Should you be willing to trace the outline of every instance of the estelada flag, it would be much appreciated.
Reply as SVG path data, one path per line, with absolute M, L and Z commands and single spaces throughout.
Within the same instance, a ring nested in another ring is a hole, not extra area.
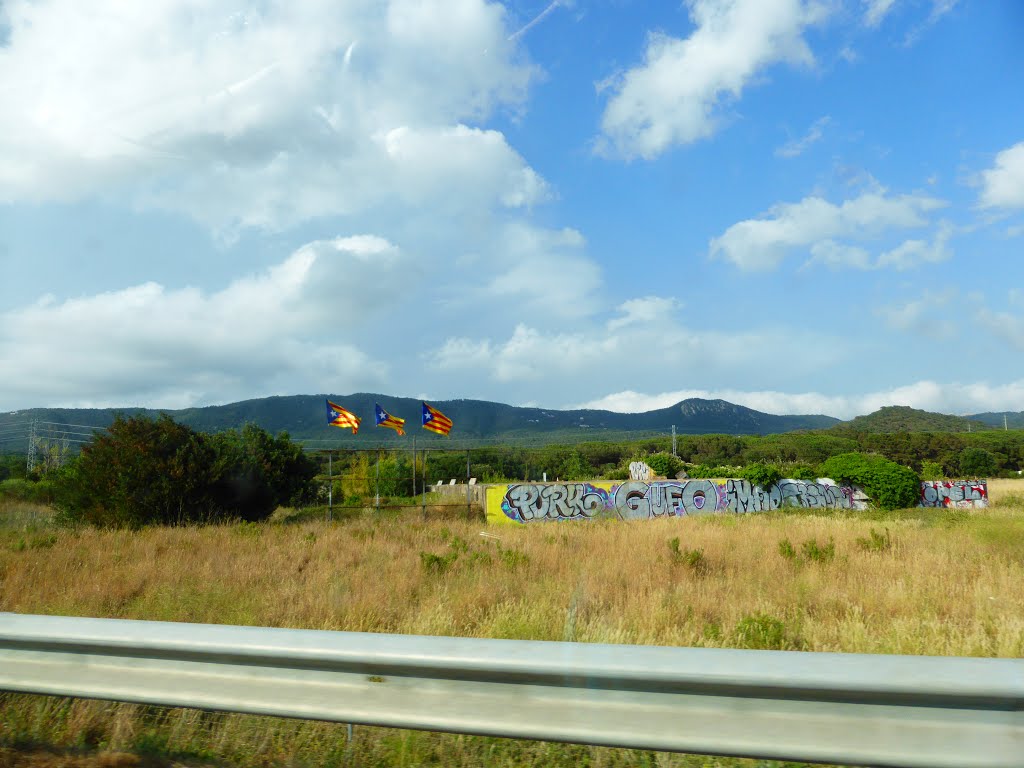
M 375 404 L 376 425 L 380 427 L 385 427 L 393 429 L 401 436 L 405 434 L 404 428 L 405 419 L 393 416 L 384 410 L 379 404 Z
M 453 427 L 453 422 L 446 416 L 438 410 L 423 402 L 422 405 L 422 428 L 447 436 Z
M 353 434 L 357 434 L 361 420 L 355 415 L 338 405 L 328 400 L 326 400 L 328 425 L 344 428 L 351 428 Z

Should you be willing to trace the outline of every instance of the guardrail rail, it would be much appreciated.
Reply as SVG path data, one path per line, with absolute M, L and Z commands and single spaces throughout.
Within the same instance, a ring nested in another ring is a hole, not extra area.
M 1024 661 L 1016 660 L 705 649 L 434 637 L 43 616 L 0 613 L 0 691 L 90 698 L 393 727 L 657 750 L 862 765 L 941 768 L 1024 766 Z

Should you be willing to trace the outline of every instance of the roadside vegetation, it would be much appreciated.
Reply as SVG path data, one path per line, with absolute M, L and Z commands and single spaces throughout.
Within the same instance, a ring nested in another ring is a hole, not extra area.
M 522 526 L 484 538 L 478 521 L 422 521 L 417 514 L 359 515 L 339 524 L 299 520 L 283 509 L 267 522 L 118 529 L 62 525 L 50 506 L 12 500 L 0 501 L 0 611 L 379 632 L 690 646 L 907 654 L 1020 657 L 1024 651 L 1024 481 L 993 481 L 995 505 L 987 510 L 922 509 L 851 511 L 800 510 L 626 523 L 613 521 Z M 256 765 L 418 765 L 767 766 L 775 763 L 671 755 L 358 727 L 349 745 L 345 726 L 30 696 L 0 695 L 0 746 L 31 752 L 32 746 L 94 754 L 119 751 L 187 764 Z
M 465 477 L 465 453 L 433 453 L 414 467 L 409 453 L 381 452 L 379 482 L 375 454 L 335 455 L 331 468 L 336 517 L 325 522 L 326 467 L 287 438 L 255 428 L 207 436 L 164 420 L 124 419 L 65 466 L 29 476 L 20 457 L 0 460 L 0 611 L 357 631 L 682 646 L 905 654 L 1021 657 L 1024 643 L 1024 480 L 991 480 L 989 510 L 913 508 L 919 475 L 943 477 L 989 454 L 1005 467 L 1021 460 L 1010 432 L 986 448 L 947 443 L 952 468 L 923 439 L 913 444 L 918 466 L 865 450 L 856 438 L 821 435 L 740 438 L 709 436 L 682 438 L 678 457 L 658 442 L 535 449 L 473 449 L 474 473 L 486 480 L 522 480 L 540 470 L 565 479 L 625 477 L 630 460 L 643 459 L 662 477 L 685 470 L 693 477 L 733 476 L 769 484 L 784 476 L 811 479 L 822 474 L 880 489 L 877 508 L 864 511 L 807 509 L 625 523 L 617 520 L 510 527 L 481 536 L 483 522 L 467 518 L 464 499 L 446 507 L 441 495 L 412 496 L 413 478 Z M 351 743 L 340 725 L 0 693 L 0 765 L 335 765 L 768 766 L 778 764 L 358 727 Z M 373 512 L 376 489 L 407 511 Z

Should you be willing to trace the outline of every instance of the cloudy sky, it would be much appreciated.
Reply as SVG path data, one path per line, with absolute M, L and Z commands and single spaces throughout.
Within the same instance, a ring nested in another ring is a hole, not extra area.
M 821 412 L 846 418 L 894 402 L 955 413 L 1024 409 L 1024 9 L 1018 0 L 227 0 L 90 0 L 1 0 L 0 10 L 0 412 L 36 406 L 191 406 L 279 394 L 370 391 L 438 399 L 479 398 L 518 404 L 645 410 L 692 396 L 720 397 L 776 413 Z

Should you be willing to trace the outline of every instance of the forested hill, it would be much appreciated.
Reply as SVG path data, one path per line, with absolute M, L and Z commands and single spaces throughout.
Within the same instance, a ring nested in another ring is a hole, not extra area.
M 1007 428 L 1012 430 L 1017 429 L 1024 429 L 1024 411 L 1019 412 L 987 412 L 966 417 L 973 420 L 984 423 L 999 429 Z
M 690 399 L 668 408 L 640 413 L 626 414 L 600 410 L 561 410 L 519 407 L 478 400 L 430 401 L 455 422 L 452 438 L 492 439 L 509 438 L 534 438 L 544 442 L 602 438 L 637 432 L 669 433 L 673 425 L 679 434 L 773 434 L 798 430 L 825 429 L 840 422 L 835 418 L 819 415 L 771 415 L 720 400 Z M 126 415 L 167 413 L 174 419 L 199 430 L 213 432 L 254 423 L 273 433 L 286 430 L 293 438 L 359 444 L 377 443 L 398 437 L 392 431 L 374 427 L 374 403 L 378 403 L 393 415 L 407 419 L 406 428 L 431 441 L 444 439 L 421 429 L 421 401 L 370 393 L 344 395 L 296 395 L 249 400 L 226 405 L 163 411 L 134 408 L 112 409 L 32 409 L 0 416 L 0 420 L 38 420 L 69 424 L 104 427 L 111 423 L 117 411 Z M 358 436 L 327 426 L 325 400 L 329 399 L 358 415 L 363 421 Z
M 869 415 L 856 417 L 833 428 L 837 431 L 849 431 L 869 433 L 927 432 L 933 433 L 983 431 L 993 427 L 973 417 L 963 417 L 930 412 L 903 406 L 884 407 Z M 1002 419 L 1000 414 L 1000 427 Z

